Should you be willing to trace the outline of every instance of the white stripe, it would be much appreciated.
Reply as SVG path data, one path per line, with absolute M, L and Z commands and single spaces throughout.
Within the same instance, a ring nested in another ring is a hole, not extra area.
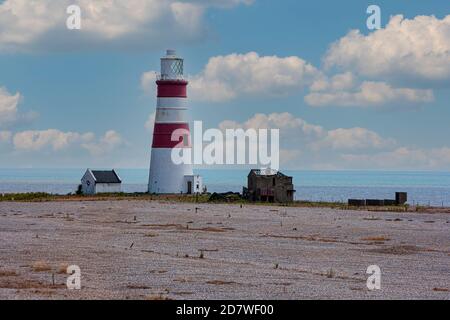
M 186 109 L 182 109 L 176 108 L 178 109 L 164 108 L 157 108 L 156 111 L 155 122 L 160 123 L 174 123 L 187 122 L 186 119 Z
M 187 108 L 187 100 L 186 98 L 182 98 L 168 97 L 170 98 L 164 97 L 166 98 L 157 98 L 157 107 L 168 108 Z

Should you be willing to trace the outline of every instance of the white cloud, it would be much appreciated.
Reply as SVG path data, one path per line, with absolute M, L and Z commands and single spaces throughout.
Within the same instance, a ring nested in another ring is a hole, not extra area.
M 9 144 L 11 142 L 12 134 L 10 131 L 0 131 L 0 144 Z
M 405 19 L 401 14 L 391 18 L 387 26 L 383 29 L 364 35 L 357 30 L 353 30 L 331 46 L 324 59 L 327 68 L 335 66 L 347 70 L 351 70 L 363 76 L 374 78 L 388 78 L 396 80 L 409 81 L 413 80 L 419 83 L 430 83 L 434 81 L 450 81 L 450 14 L 442 19 L 431 16 L 418 16 L 413 19 Z
M 294 150 L 284 149 L 280 148 L 280 153 L 279 151 L 280 159 L 280 163 L 283 165 L 289 165 L 289 164 L 297 162 L 299 158 L 303 155 L 301 150 Z
M 8 92 L 4 87 L 0 87 L 0 127 L 12 126 L 22 122 L 27 122 L 34 119 L 37 115 L 33 112 L 22 114 L 18 112 L 18 106 L 21 99 L 22 98 L 20 93 L 12 94 Z
M 189 95 L 190 99 L 198 101 L 225 102 L 243 96 L 265 96 L 274 97 L 297 93 L 304 87 L 310 85 L 320 73 L 315 67 L 298 57 L 259 56 L 255 51 L 244 54 L 232 54 L 224 56 L 211 57 L 203 70 L 197 75 L 189 76 Z M 155 94 L 156 71 L 149 71 L 142 74 L 141 79 L 141 86 L 144 91 L 150 94 Z
M 341 87 L 337 87 L 334 82 L 328 83 L 324 81 L 320 83 L 314 83 L 311 89 L 317 92 L 312 92 L 305 96 L 305 101 L 312 106 L 354 106 L 359 107 L 392 105 L 429 103 L 434 101 L 434 94 L 432 90 L 428 89 L 395 88 L 388 84 L 383 82 L 377 82 L 365 81 L 357 87 L 349 90 L 348 83 L 344 83 Z M 330 90 L 328 91 L 320 91 L 322 90 Z
M 171 9 L 175 20 L 178 24 L 184 26 L 186 29 L 183 31 L 189 34 L 194 34 L 201 30 L 202 16 L 204 12 L 204 8 L 192 3 L 175 2 L 171 4 Z
M 281 142 L 284 146 L 286 150 L 290 150 L 292 155 L 293 150 L 303 150 L 307 149 L 315 152 L 326 148 L 335 150 L 376 149 L 391 147 L 395 144 L 395 140 L 383 138 L 375 132 L 369 130 L 364 128 L 340 128 L 332 130 L 327 130 L 322 126 L 309 123 L 286 112 L 287 113 L 255 114 L 253 117 L 242 123 L 229 120 L 224 121 L 219 124 L 219 129 L 224 130 L 230 128 L 241 128 L 245 130 L 250 128 L 257 129 L 279 129 Z
M 404 170 L 415 169 L 430 169 L 434 170 L 439 169 L 450 169 L 450 147 L 433 148 L 429 149 L 420 148 L 400 147 L 392 151 L 386 151 L 375 154 L 345 154 L 340 157 L 347 163 L 347 166 L 360 169 L 374 168 L 381 169 L 400 169 Z
M 330 148 L 336 150 L 359 149 L 376 149 L 387 148 L 395 145 L 395 141 L 392 139 L 387 139 L 383 138 L 378 134 L 365 128 L 356 127 L 356 128 L 345 129 L 341 128 L 328 131 L 325 137 L 313 144 L 313 148 Z
M 75 144 L 78 144 L 92 140 L 95 136 L 91 133 L 82 134 L 74 132 L 64 132 L 54 129 L 47 129 L 49 130 L 35 131 L 25 131 L 14 134 L 14 146 L 17 150 L 32 151 L 38 151 L 48 147 L 55 151 L 59 151 L 67 148 Z
M 97 156 L 113 151 L 117 147 L 121 146 L 124 142 L 123 138 L 115 131 L 108 131 L 98 140 L 93 133 L 64 132 L 56 129 L 49 129 L 47 130 L 33 130 L 18 132 L 13 137 L 13 144 L 15 149 L 19 151 L 32 152 L 48 150 L 55 151 L 65 151 L 75 149 L 84 149 L 89 151 L 92 155 Z
M 319 137 L 324 134 L 324 130 L 321 126 L 309 124 L 304 120 L 300 118 L 295 118 L 291 113 L 286 112 L 284 113 L 273 113 L 268 115 L 260 113 L 256 114 L 245 122 L 241 124 L 228 120 L 229 121 L 224 121 L 219 124 L 219 128 L 223 130 L 227 128 L 240 128 L 247 129 L 251 128 L 256 129 L 268 129 L 272 128 L 281 129 L 299 138 L 298 133 L 307 136 Z
M 125 144 L 125 140 L 121 136 L 120 134 L 113 130 L 110 130 L 105 133 L 103 137 L 100 138 L 98 142 L 94 141 L 83 143 L 82 147 L 88 150 L 92 155 L 97 156 L 101 156 L 111 152 L 117 148 Z
M 230 8 L 241 4 L 250 5 L 256 1 L 257 0 L 190 0 L 192 1 L 181 0 L 181 2 L 190 2 L 194 4 L 199 4 L 218 7 L 223 8 Z
M 5 88 L 0 88 L 0 124 L 13 121 L 16 119 L 17 115 L 17 107 L 20 99 L 20 95 L 21 94 L 17 93 L 14 95 L 10 94 Z
M 396 142 L 392 139 L 384 138 L 377 133 L 365 128 L 341 128 L 328 130 L 320 125 L 310 123 L 289 113 L 274 113 L 270 114 L 256 114 L 248 120 L 241 123 L 235 121 L 229 120 L 224 121 L 219 124 L 219 128 L 223 130 L 231 128 L 254 129 L 280 129 L 280 162 L 284 167 L 297 168 L 328 169 L 333 168 L 335 169 L 347 165 L 342 160 L 341 155 L 345 152 L 378 152 L 387 150 L 391 150 L 396 146 Z
M 156 112 L 154 112 L 150 114 L 145 124 L 145 127 L 149 132 L 153 133 L 154 126 L 156 114 Z
M 234 99 L 245 97 L 278 97 L 299 93 L 303 87 L 308 86 L 310 91 L 304 98 L 307 104 L 314 106 L 347 106 L 356 107 L 416 104 L 429 103 L 434 101 L 434 92 L 430 89 L 396 88 L 385 82 L 366 81 L 360 82 L 354 74 L 349 71 L 329 77 L 299 57 L 290 57 L 282 58 L 274 56 L 260 56 L 254 52 L 244 54 L 232 54 L 225 56 L 218 56 L 210 58 L 203 70 L 199 74 L 190 76 L 189 97 L 193 100 L 215 102 L 224 102 Z M 156 71 L 149 71 L 141 74 L 141 87 L 148 94 L 155 94 Z
M 305 86 L 309 86 L 318 74 L 318 70 L 313 66 L 302 59 L 294 56 L 282 58 L 275 56 L 260 56 L 255 52 L 251 52 L 244 54 L 232 54 L 225 56 L 218 56 L 210 58 L 202 73 L 190 77 L 190 96 L 195 100 L 218 102 L 228 101 L 241 96 L 281 96 L 298 92 Z
M 286 112 L 284 113 L 279 113 L 265 114 L 259 113 L 250 118 L 246 121 L 242 123 L 230 120 L 223 121 L 219 124 L 219 128 L 223 131 L 227 129 L 242 129 L 246 130 L 251 129 L 279 129 L 280 137 L 280 159 L 282 162 L 292 158 L 296 155 L 300 155 L 297 151 L 303 150 L 310 147 L 308 145 L 321 139 L 326 136 L 326 130 L 321 126 L 311 124 L 300 118 L 296 118 L 291 114 Z M 287 156 L 286 158 L 282 157 L 285 155 Z
M 156 86 L 155 82 L 157 79 L 157 72 L 155 71 L 147 71 L 149 72 L 144 72 L 141 76 L 141 80 L 140 82 L 142 90 L 146 93 L 150 95 L 156 95 Z
M 311 91 L 340 91 L 344 90 L 351 89 L 355 86 L 355 79 L 354 75 L 350 72 L 345 72 L 347 73 L 338 74 L 329 79 L 326 76 L 322 75 L 316 79 L 313 83 L 310 88 Z
M 280 162 L 284 168 L 303 168 L 323 170 L 352 169 L 434 169 L 450 169 L 450 147 L 424 148 L 401 146 L 394 139 L 383 137 L 378 133 L 365 128 L 340 128 L 327 130 L 321 125 L 311 124 L 300 118 L 296 117 L 289 113 L 275 113 L 270 115 L 258 114 L 241 123 L 230 120 L 223 121 L 218 127 L 223 130 L 230 128 L 240 128 L 244 129 L 255 128 L 280 129 Z
M 204 11 L 209 7 L 229 8 L 241 4 L 250 4 L 252 1 L 240 0 L 198 1 L 154 0 L 57 0 L 41 0 L 37 1 L 19 0 L 5 0 L 0 5 L 0 51 L 63 50 L 77 48 L 98 48 L 106 46 L 114 46 L 123 48 L 140 47 L 146 48 L 167 45 L 176 42 L 192 41 L 203 35 L 205 29 L 203 21 Z M 82 17 L 82 29 L 75 31 L 66 29 L 66 7 L 74 4 L 80 6 Z

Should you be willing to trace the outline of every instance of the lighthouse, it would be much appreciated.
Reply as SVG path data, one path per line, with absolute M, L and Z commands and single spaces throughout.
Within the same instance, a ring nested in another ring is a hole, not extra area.
M 183 193 L 187 194 L 200 193 L 203 189 L 201 177 L 193 174 L 192 163 L 175 163 L 172 160 L 172 152 L 184 152 L 191 148 L 191 142 L 189 129 L 189 125 L 186 115 L 188 111 L 187 88 L 188 82 L 184 77 L 184 60 L 176 54 L 175 50 L 167 50 L 166 55 L 161 60 L 161 72 L 157 77 L 157 102 L 152 146 L 148 189 L 149 193 L 164 194 L 178 194 Z M 176 130 L 184 134 L 177 139 L 174 139 L 173 134 Z

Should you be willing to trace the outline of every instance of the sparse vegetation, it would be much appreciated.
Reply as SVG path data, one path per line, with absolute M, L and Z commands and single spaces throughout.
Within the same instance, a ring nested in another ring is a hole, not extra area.
M 208 284 L 215 285 L 229 285 L 236 284 L 236 282 L 230 281 L 214 280 L 210 281 L 205 282 Z
M 148 272 L 151 274 L 164 274 L 168 272 L 167 270 L 152 270 Z
M 141 285 L 132 284 L 128 285 L 127 286 L 128 289 L 139 290 L 147 290 L 152 288 L 150 287 L 145 285 Z
M 334 278 L 335 276 L 335 271 L 331 268 L 327 271 L 326 276 L 328 278 Z
M 385 236 L 373 236 L 375 237 L 370 237 L 362 238 L 363 241 L 372 241 L 379 242 L 390 241 L 391 239 Z
M 57 268 L 56 273 L 61 274 L 66 274 L 67 272 L 67 270 L 69 266 L 69 264 L 65 263 L 61 263 Z
M 231 203 L 241 203 L 246 200 L 238 193 L 229 192 L 227 193 L 214 193 L 208 198 L 208 202 L 212 202 Z
M 368 250 L 368 251 L 376 253 L 386 254 L 399 255 L 406 255 L 415 254 L 421 251 L 425 250 L 417 246 L 411 245 L 397 245 L 395 246 L 391 246 L 373 249 Z
M 18 275 L 16 271 L 10 270 L 0 270 L 0 277 L 9 277 L 16 276 Z
M 52 269 L 48 263 L 44 261 L 37 261 L 33 263 L 31 267 L 33 271 L 38 272 L 40 272 L 51 271 Z
M 151 238 L 159 236 L 158 235 L 154 233 L 148 233 L 144 235 L 144 237 L 148 237 Z
M 210 194 L 192 195 L 182 194 L 162 195 L 143 193 L 109 193 L 93 195 L 83 195 L 76 192 L 76 194 L 60 195 L 56 195 L 45 193 L 0 194 L 0 201 L 38 202 L 43 201 L 99 201 L 114 200 L 118 201 L 123 200 L 161 201 L 187 203 L 211 203 L 223 204 L 230 203 L 239 204 L 241 208 L 243 204 L 259 206 L 259 205 L 270 206 L 318 208 L 328 208 L 344 210 L 360 210 L 378 212 L 406 212 L 410 211 L 421 212 L 428 212 L 431 210 L 443 210 L 446 212 L 450 212 L 449 208 L 417 206 L 410 207 L 409 205 L 372 207 L 354 207 L 342 202 L 308 201 L 301 200 L 287 203 L 252 202 L 243 198 L 237 193 L 229 193 L 214 197 Z M 196 208 L 197 212 L 201 208 Z
M 449 292 L 450 290 L 445 288 L 434 288 L 433 291 L 440 292 Z
M 162 295 L 164 294 L 161 294 L 157 295 L 153 295 L 147 296 L 146 300 L 160 301 L 171 300 L 171 299 L 166 296 Z
M 19 193 L 17 194 L 1 194 L 0 197 L 0 202 L 3 201 L 21 201 L 25 202 L 28 201 L 48 201 L 56 197 L 52 195 L 47 193 Z

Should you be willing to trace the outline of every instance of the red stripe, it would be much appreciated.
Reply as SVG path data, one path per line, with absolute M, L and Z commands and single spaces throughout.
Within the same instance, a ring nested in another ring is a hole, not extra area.
M 185 148 L 190 148 L 191 144 L 189 130 L 189 123 L 155 123 L 152 148 L 172 148 L 176 147 Z M 182 141 L 187 134 L 187 142 L 185 145 Z M 174 138 L 179 138 L 175 141 L 172 141 L 172 136 L 174 133 Z M 173 132 L 178 129 L 181 131 L 173 133 Z
M 187 98 L 187 86 L 188 82 L 184 80 L 160 80 L 156 82 L 158 87 L 158 97 L 172 97 Z

